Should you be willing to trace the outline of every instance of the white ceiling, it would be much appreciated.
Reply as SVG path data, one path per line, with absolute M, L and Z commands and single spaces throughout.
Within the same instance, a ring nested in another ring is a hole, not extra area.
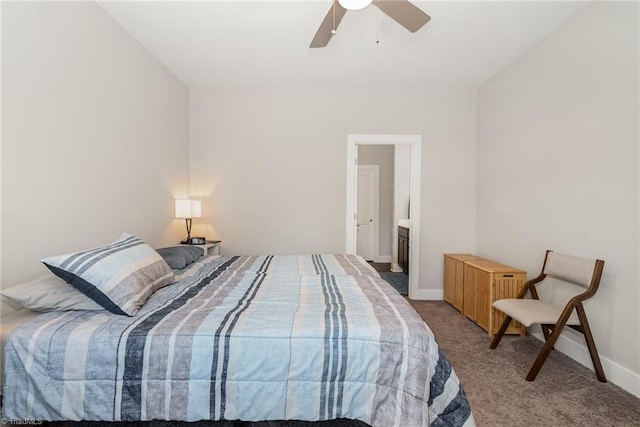
M 571 17 L 580 12 L 588 3 L 573 1 L 498 1 L 494 2 L 478 1 L 412 1 L 433 19 L 413 35 L 374 6 L 347 13 L 328 47 L 310 50 L 309 44 L 331 5 L 331 0 L 300 1 L 236 0 L 232 1 L 160 1 L 100 2 L 101 6 L 137 40 L 190 87 L 225 89 L 306 89 L 379 88 L 402 89 L 445 88 L 477 88 Z

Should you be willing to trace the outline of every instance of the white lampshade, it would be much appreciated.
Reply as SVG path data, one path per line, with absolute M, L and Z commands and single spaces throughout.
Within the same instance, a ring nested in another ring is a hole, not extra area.
M 180 219 L 201 218 L 201 201 L 197 200 L 187 199 L 181 200 L 175 200 L 175 219 Z
M 344 8 L 348 10 L 359 10 L 364 8 L 373 2 L 371 1 L 373 0 L 338 0 L 339 4 Z

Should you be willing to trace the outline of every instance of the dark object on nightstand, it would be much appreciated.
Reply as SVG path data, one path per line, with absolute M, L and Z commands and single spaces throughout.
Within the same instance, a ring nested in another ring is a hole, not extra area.
M 189 238 L 182 241 L 181 240 L 181 244 L 200 245 L 205 244 L 206 242 L 206 238 L 204 237 L 189 237 Z

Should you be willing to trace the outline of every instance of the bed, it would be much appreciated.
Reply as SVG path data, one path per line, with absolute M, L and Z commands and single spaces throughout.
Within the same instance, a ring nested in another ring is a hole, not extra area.
M 471 409 L 458 379 L 427 325 L 401 296 L 359 257 L 342 255 L 311 255 L 303 256 L 207 256 L 174 273 L 176 282 L 154 291 L 134 316 L 116 315 L 107 311 L 71 311 L 43 313 L 16 328 L 6 341 L 3 418 L 12 419 L 132 421 L 157 420 L 306 420 L 357 419 L 374 426 L 474 425 Z

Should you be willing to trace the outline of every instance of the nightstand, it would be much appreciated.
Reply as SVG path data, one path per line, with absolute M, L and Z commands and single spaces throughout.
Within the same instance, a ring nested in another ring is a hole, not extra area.
M 219 240 L 206 240 L 206 243 L 201 245 L 189 245 L 191 246 L 198 247 L 202 248 L 204 252 L 203 254 L 204 256 L 209 255 L 219 255 L 219 244 L 222 242 Z

